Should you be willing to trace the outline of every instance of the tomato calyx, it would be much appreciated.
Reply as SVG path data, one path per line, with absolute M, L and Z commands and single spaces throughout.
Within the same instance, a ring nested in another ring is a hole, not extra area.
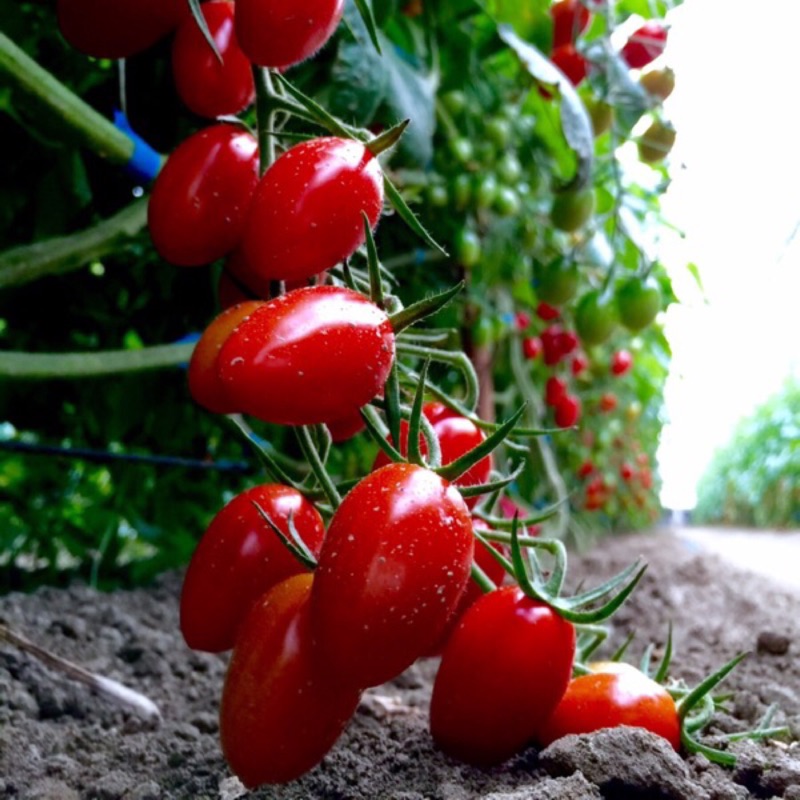
M 645 573 L 647 565 L 637 561 L 601 585 L 571 597 L 562 597 L 561 593 L 566 575 L 567 559 L 566 548 L 560 540 L 535 537 L 520 537 L 518 516 L 514 516 L 510 536 L 492 535 L 493 540 L 507 542 L 510 546 L 510 559 L 495 551 L 491 554 L 513 577 L 524 594 L 555 609 L 566 620 L 577 625 L 591 625 L 609 619 L 627 600 Z M 544 569 L 536 551 L 548 552 L 552 562 L 549 572 Z M 488 540 L 481 531 L 475 530 L 475 537 L 486 547 L 491 547 Z M 528 552 L 523 554 L 523 545 Z
M 276 523 L 258 502 L 254 500 L 252 504 L 260 516 L 284 546 L 306 569 L 313 571 L 317 566 L 317 558 L 303 540 L 296 528 L 292 513 L 288 515 L 286 522 L 289 534 L 284 533 Z

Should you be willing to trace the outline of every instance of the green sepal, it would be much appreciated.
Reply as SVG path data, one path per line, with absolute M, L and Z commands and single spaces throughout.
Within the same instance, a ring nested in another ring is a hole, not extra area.
M 430 360 L 426 359 L 420 372 L 420 378 L 414 398 L 409 419 L 407 451 L 409 462 L 421 466 L 425 465 L 419 442 L 420 430 L 427 374 L 430 366 Z
M 409 228 L 431 247 L 443 254 L 445 257 L 449 255 L 445 249 L 437 242 L 422 224 L 419 219 L 406 202 L 399 191 L 388 177 L 384 175 L 384 181 L 385 193 L 392 206 L 403 221 L 407 224 Z
M 465 285 L 463 281 L 449 289 L 421 300 L 393 314 L 389 318 L 393 329 L 396 334 L 437 312 L 445 306 L 462 290 Z
M 478 484 L 467 486 L 458 486 L 456 487 L 464 498 L 469 498 L 500 491 L 515 481 L 524 471 L 526 465 L 522 464 L 506 477 L 498 480 L 483 484 Z
M 354 0 L 354 3 L 368 32 L 370 39 L 378 54 L 382 55 L 378 32 L 377 24 L 372 10 L 371 3 L 366 0 Z
M 261 507 L 257 501 L 251 501 L 259 514 L 265 521 L 282 543 L 303 566 L 311 570 L 315 569 L 318 563 L 314 555 L 303 541 L 296 529 L 291 514 L 288 519 L 288 526 L 290 533 L 289 537 L 280 529 L 265 510 Z
M 205 17 L 202 12 L 200 0 L 189 0 L 189 7 L 194 20 L 207 44 L 208 44 L 219 64 L 223 63 L 222 57 L 218 49 L 215 41 L 209 30 Z

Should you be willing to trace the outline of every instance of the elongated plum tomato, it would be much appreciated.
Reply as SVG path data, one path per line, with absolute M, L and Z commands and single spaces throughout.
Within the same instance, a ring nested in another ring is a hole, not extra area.
M 334 266 L 354 252 L 364 241 L 363 211 L 373 227 L 377 224 L 383 204 L 383 175 L 378 161 L 361 142 L 333 137 L 324 137 L 295 145 L 283 154 L 266 172 L 258 185 L 247 219 L 242 242 L 244 256 L 250 269 L 264 280 L 301 280 Z
M 464 455 L 485 440 L 485 435 L 471 420 L 455 413 L 441 403 L 434 402 L 423 405 L 423 413 L 431 424 L 440 445 L 442 464 L 447 465 Z M 491 456 L 486 456 L 457 478 L 454 482 L 457 486 L 467 487 L 487 483 L 491 472 Z M 408 452 L 408 423 L 404 419 L 401 423 L 400 438 L 400 451 L 405 457 Z M 390 463 L 390 458 L 380 450 L 371 468 L 375 470 Z M 420 450 L 423 455 L 427 455 L 427 444 L 423 435 L 420 435 Z M 466 500 L 468 506 L 473 507 L 479 498 L 475 497 Z
M 186 18 L 176 31 L 172 47 L 171 62 L 176 91 L 183 102 L 191 111 L 200 116 L 212 118 L 224 115 L 235 115 L 246 109 L 256 97 L 251 64 L 240 48 L 234 32 L 234 3 L 230 0 L 212 0 L 199 6 L 220 56 L 216 56 L 193 17 Z
M 237 325 L 263 303 L 259 301 L 245 301 L 229 308 L 218 315 L 207 327 L 193 350 L 188 369 L 188 381 L 190 394 L 197 403 L 213 413 L 234 413 L 237 409 L 226 397 L 225 388 L 217 375 L 217 360 L 222 346 L 227 338 Z
M 313 424 L 343 419 L 354 414 L 382 390 L 393 361 L 395 348 L 394 335 L 388 315 L 364 296 L 347 288 L 332 286 L 317 286 L 295 290 L 263 304 L 237 326 L 222 345 L 217 361 L 217 368 L 226 396 L 237 409 L 267 422 L 291 425 Z
M 652 20 L 647 22 L 634 32 L 623 47 L 620 54 L 630 67 L 639 68 L 646 66 L 661 55 L 665 48 L 669 30 L 661 22 Z
M 573 679 L 555 710 L 537 733 L 536 740 L 544 746 L 568 734 L 588 733 L 596 730 L 624 725 L 644 728 L 666 739 L 676 751 L 680 746 L 680 723 L 674 701 L 666 689 L 631 665 L 611 662 L 589 665 L 593 672 Z
M 236 0 L 236 32 L 243 50 L 254 64 L 275 69 L 286 68 L 310 58 L 326 43 L 336 29 L 344 10 L 344 0 L 303 0 L 302 11 L 298 11 L 298 0 Z
M 315 575 L 311 604 L 315 640 L 321 663 L 344 683 L 364 687 L 377 685 L 396 676 L 436 644 L 457 605 L 468 580 L 474 553 L 474 539 L 469 511 L 456 488 L 430 470 L 410 464 L 396 462 L 369 474 L 348 493 L 330 522 Z
M 87 55 L 99 58 L 115 59 L 128 57 L 148 48 L 176 27 L 182 19 L 190 15 L 189 4 L 184 0 L 117 0 L 113 3 L 106 0 L 57 0 L 58 25 L 63 36 L 71 46 Z
M 294 780 L 315 766 L 333 746 L 355 711 L 360 698 L 359 690 L 332 684 L 325 664 L 316 657 L 310 634 L 309 599 L 313 578 L 309 573 L 292 577 L 274 587 L 258 600 L 242 624 L 226 675 L 220 708 L 220 734 L 223 753 L 232 770 L 248 788 Z
M 570 680 L 575 650 L 575 628 L 552 608 L 527 596 L 516 586 L 506 586 L 484 595 L 467 610 L 445 646 L 432 693 L 430 727 L 435 742 L 444 752 L 468 763 L 485 766 L 502 763 L 527 745 L 561 700 Z
M 307 571 L 285 546 L 258 511 L 257 504 L 286 536 L 291 539 L 288 522 L 290 517 L 295 530 L 312 553 L 318 556 L 324 535 L 324 524 L 315 507 L 294 488 L 278 484 L 265 484 L 251 488 L 233 498 L 213 519 L 199 543 L 190 562 L 183 585 L 180 603 L 180 627 L 187 646 L 197 650 L 220 652 L 233 647 L 237 630 L 248 612 L 262 594 L 290 576 Z
M 156 249 L 165 260 L 180 266 L 197 266 L 209 263 L 225 255 L 236 246 L 243 232 L 245 216 L 258 181 L 258 151 L 256 138 L 236 125 L 216 124 L 186 138 L 170 156 L 155 181 L 148 208 L 148 222 L 151 238 Z

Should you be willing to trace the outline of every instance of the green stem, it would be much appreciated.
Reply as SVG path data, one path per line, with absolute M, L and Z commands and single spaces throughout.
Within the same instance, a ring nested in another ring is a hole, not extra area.
M 58 120 L 62 126 L 70 130 L 80 143 L 99 155 L 114 163 L 129 164 L 134 151 L 134 142 L 125 134 L 42 67 L 4 34 L 0 31 L 0 75 L 4 75 L 13 89 L 19 89 Z
M 297 426 L 295 430 L 299 444 L 308 463 L 319 483 L 328 500 L 335 510 L 340 504 L 341 497 L 318 453 L 308 426 Z
M 147 199 L 142 199 L 134 202 L 113 216 L 85 230 L 72 234 L 13 248 L 0 255 L 0 288 L 24 284 L 48 275 L 61 274 L 79 269 L 88 263 L 101 259 L 111 253 L 119 250 L 143 230 L 147 222 Z
M 90 352 L 47 353 L 39 354 L 17 351 L 0 351 L 0 378 L 27 379 L 46 379 L 86 377 L 116 374 L 177 366 L 189 362 L 194 348 L 194 343 L 151 346 L 139 349 Z
M 276 155 L 275 146 L 275 139 L 273 131 L 276 111 L 275 96 L 275 90 L 271 74 L 268 69 L 254 66 L 253 71 L 256 93 L 256 113 L 260 160 L 260 173 L 263 174 L 275 160 Z

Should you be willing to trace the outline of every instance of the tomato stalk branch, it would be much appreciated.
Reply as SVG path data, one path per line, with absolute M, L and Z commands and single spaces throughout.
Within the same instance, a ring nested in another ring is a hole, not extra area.
M 0 31 L 0 75 L 4 75 L 12 88 L 20 90 L 40 108 L 63 124 L 72 134 L 77 142 L 104 158 L 114 163 L 126 165 L 131 161 L 135 148 L 134 141 L 41 66 L 4 34 Z
M 328 473 L 313 440 L 308 426 L 295 426 L 295 431 L 298 442 L 305 457 L 322 490 L 333 508 L 337 509 L 341 502 L 341 497 L 332 479 Z

